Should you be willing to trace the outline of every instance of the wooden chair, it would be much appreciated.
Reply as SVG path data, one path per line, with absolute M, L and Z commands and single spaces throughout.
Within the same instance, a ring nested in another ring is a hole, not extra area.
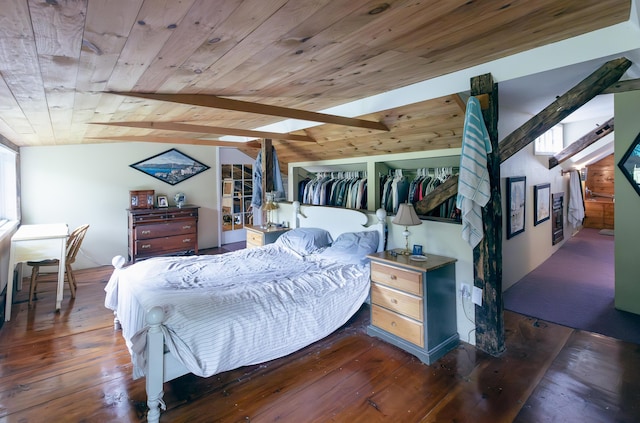
M 87 223 L 78 227 L 70 234 L 67 242 L 65 264 L 65 272 L 71 293 L 72 298 L 75 298 L 75 296 L 77 285 L 71 265 L 75 262 L 76 257 L 89 226 Z M 33 268 L 31 278 L 30 287 L 29 306 L 31 306 L 32 302 L 35 297 L 40 267 L 53 266 L 59 265 L 59 259 L 47 259 L 49 260 L 35 261 L 28 261 L 27 264 Z

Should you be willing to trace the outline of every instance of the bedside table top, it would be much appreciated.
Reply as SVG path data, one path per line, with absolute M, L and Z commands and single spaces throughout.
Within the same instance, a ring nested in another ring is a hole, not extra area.
M 448 257 L 431 254 L 426 254 L 427 261 L 415 261 L 410 259 L 410 256 L 399 254 L 395 257 L 391 255 L 391 249 L 386 251 L 369 254 L 368 257 L 375 261 L 393 265 L 399 265 L 406 267 L 413 268 L 420 271 L 431 271 L 455 262 L 457 261 L 457 259 Z
M 274 226 L 267 228 L 263 228 L 263 227 L 259 225 L 256 225 L 252 226 L 246 226 L 246 230 L 251 230 L 256 232 L 267 233 L 271 233 L 282 232 L 290 230 L 291 228 L 278 227 Z

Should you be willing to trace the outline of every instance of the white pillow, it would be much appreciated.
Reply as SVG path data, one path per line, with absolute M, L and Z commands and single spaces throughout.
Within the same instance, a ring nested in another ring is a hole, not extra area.
M 319 254 L 319 256 L 328 259 L 342 263 L 365 264 L 369 260 L 366 256 L 377 251 L 379 240 L 379 235 L 378 231 L 365 231 L 361 232 L 342 233 L 331 246 Z
M 330 233 L 324 229 L 316 228 L 296 228 L 286 232 L 275 241 L 275 244 L 286 247 L 303 256 L 311 254 L 317 250 L 326 247 L 331 244 L 332 240 Z

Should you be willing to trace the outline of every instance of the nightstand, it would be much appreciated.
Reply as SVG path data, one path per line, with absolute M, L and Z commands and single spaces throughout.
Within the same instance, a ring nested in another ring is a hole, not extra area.
M 284 233 L 291 228 L 276 227 L 264 228 L 260 226 L 246 226 L 246 248 L 251 248 L 263 246 L 274 242 Z
M 431 364 L 456 346 L 459 338 L 457 331 L 455 265 L 457 259 L 429 254 L 426 261 L 415 261 L 404 255 L 391 256 L 390 250 L 369 255 L 371 270 L 371 323 L 367 330 L 368 334 L 382 339 L 416 356 L 426 364 Z

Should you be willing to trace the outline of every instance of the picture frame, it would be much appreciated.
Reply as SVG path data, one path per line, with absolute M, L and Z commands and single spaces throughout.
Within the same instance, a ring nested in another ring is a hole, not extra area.
M 175 185 L 201 173 L 209 169 L 210 167 L 190 157 L 174 148 L 130 165 L 130 167 L 171 185 Z
M 153 208 L 154 204 L 154 190 L 133 190 L 128 192 L 130 197 L 129 204 L 130 209 L 146 209 Z
M 165 208 L 169 206 L 168 197 L 165 195 L 158 195 L 157 198 L 157 207 L 160 208 Z
M 551 207 L 550 200 L 551 196 L 549 183 L 542 184 L 534 185 L 534 226 L 535 226 L 545 221 L 550 220 L 551 212 Z
M 521 176 L 519 177 L 510 177 L 506 178 L 506 199 L 507 211 L 506 215 L 507 219 L 507 240 L 525 231 L 526 192 L 526 176 Z
M 564 228 L 564 192 L 552 193 L 552 210 L 553 215 L 552 226 L 552 245 L 556 245 L 558 243 L 563 240 Z
M 638 195 L 640 195 L 640 134 L 638 134 L 633 142 L 620 160 L 618 166 L 622 173 L 632 186 Z

